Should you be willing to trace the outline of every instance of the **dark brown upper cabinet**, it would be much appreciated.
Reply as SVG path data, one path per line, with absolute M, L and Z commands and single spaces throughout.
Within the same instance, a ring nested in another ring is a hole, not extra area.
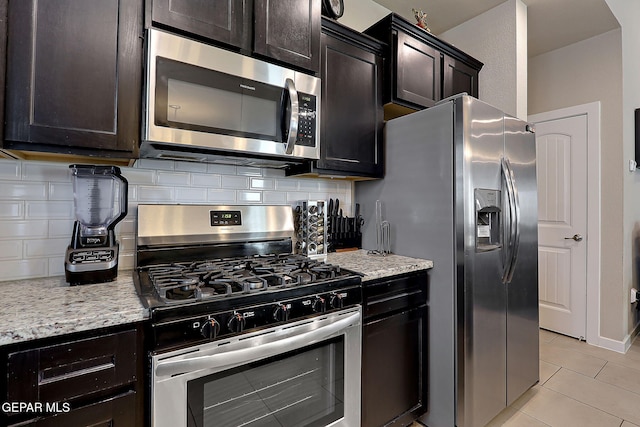
M 245 54 L 268 58 L 304 71 L 318 72 L 320 63 L 319 50 L 321 7 L 321 0 L 153 0 L 151 4 L 151 25 L 192 36 L 201 40 L 220 44 L 224 47 L 238 50 Z
M 255 23 L 254 28 L 254 51 L 258 54 L 308 70 L 315 72 L 319 70 L 320 61 L 319 56 L 319 42 L 321 22 L 321 0 L 254 0 Z
M 239 48 L 245 48 L 246 42 L 243 37 L 243 19 L 245 12 L 245 0 L 153 0 L 151 12 L 153 22 L 165 26 L 177 29 L 206 38 L 211 39 Z
M 138 156 L 141 102 L 143 6 L 141 0 L 66 0 L 46 1 L 25 0 L 9 2 L 8 15 L 6 106 L 5 149 L 47 152 L 130 159 Z
M 383 43 L 344 26 L 331 19 L 322 18 L 321 53 L 321 109 L 320 113 L 321 131 L 320 160 L 301 168 L 290 170 L 289 174 L 305 173 L 314 176 L 336 176 L 356 179 L 361 177 L 372 178 L 382 178 L 384 171 L 383 142 L 383 116 L 382 89 L 383 67 Z
M 383 122 L 382 85 L 383 60 L 381 44 L 330 20 L 323 20 L 323 30 L 321 38 L 321 77 L 322 81 L 321 138 L 321 158 L 317 163 L 318 169 L 354 176 L 382 177 L 384 161 L 383 156 Z
M 441 99 L 463 92 L 478 97 L 478 75 L 483 65 L 481 62 L 396 14 L 392 13 L 367 29 L 365 33 L 386 43 L 388 47 L 385 53 L 385 82 L 384 87 L 385 119 L 389 119 L 421 109 L 432 106 Z
M 443 77 L 442 98 L 446 98 L 460 93 L 465 92 L 474 97 L 478 97 L 478 78 L 479 70 L 461 61 L 445 55 L 443 65 Z
M 425 42 L 406 33 L 398 32 L 396 46 L 397 50 L 396 57 L 396 84 L 390 89 L 394 89 L 393 97 L 400 100 L 426 107 L 431 106 L 441 98 L 441 53 L 433 47 Z

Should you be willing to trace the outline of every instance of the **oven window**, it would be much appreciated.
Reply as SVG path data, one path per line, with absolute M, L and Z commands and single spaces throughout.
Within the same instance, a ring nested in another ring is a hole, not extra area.
M 334 339 L 278 356 L 249 364 L 230 370 L 189 381 L 187 386 L 188 402 L 187 426 L 192 427 L 246 426 L 324 426 L 342 418 L 344 413 L 344 335 Z

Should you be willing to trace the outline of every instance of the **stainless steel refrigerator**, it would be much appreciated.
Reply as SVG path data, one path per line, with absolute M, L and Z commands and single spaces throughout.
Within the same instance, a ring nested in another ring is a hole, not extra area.
M 390 223 L 392 253 L 434 260 L 434 267 L 430 272 L 428 311 L 428 363 L 425 379 L 428 383 L 427 412 L 420 420 L 429 426 L 481 427 L 539 380 L 537 221 L 536 153 L 533 129 L 526 123 L 472 97 L 461 95 L 430 108 L 388 121 L 385 128 L 386 171 L 384 180 L 355 183 L 355 201 L 361 204 L 361 212 L 366 220 L 363 230 L 363 248 L 376 249 L 375 208 L 377 199 L 382 202 L 382 218 Z

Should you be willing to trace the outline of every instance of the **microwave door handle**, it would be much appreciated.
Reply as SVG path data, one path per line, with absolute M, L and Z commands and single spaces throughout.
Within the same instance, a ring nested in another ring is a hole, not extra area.
M 285 152 L 287 154 L 292 154 L 294 149 L 298 131 L 299 109 L 299 103 L 298 96 L 294 81 L 288 77 L 285 82 L 285 88 L 288 92 L 289 96 L 290 109 L 291 113 L 289 122 Z
M 225 369 L 244 364 L 260 359 L 288 352 L 320 341 L 331 336 L 360 321 L 360 311 L 344 318 L 313 330 L 297 334 L 294 333 L 290 335 L 285 332 L 285 337 L 269 342 L 227 351 L 226 346 L 217 347 L 222 352 L 172 361 L 168 359 L 158 363 L 155 369 L 156 378 L 167 378 L 183 374 L 212 368 Z

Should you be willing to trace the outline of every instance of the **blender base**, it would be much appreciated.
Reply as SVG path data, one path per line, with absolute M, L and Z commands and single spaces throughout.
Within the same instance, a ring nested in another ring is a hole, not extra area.
M 67 282 L 72 286 L 90 284 L 104 283 L 114 281 L 117 277 L 117 265 L 109 269 L 102 269 L 90 271 L 76 272 L 65 270 L 65 277 Z

